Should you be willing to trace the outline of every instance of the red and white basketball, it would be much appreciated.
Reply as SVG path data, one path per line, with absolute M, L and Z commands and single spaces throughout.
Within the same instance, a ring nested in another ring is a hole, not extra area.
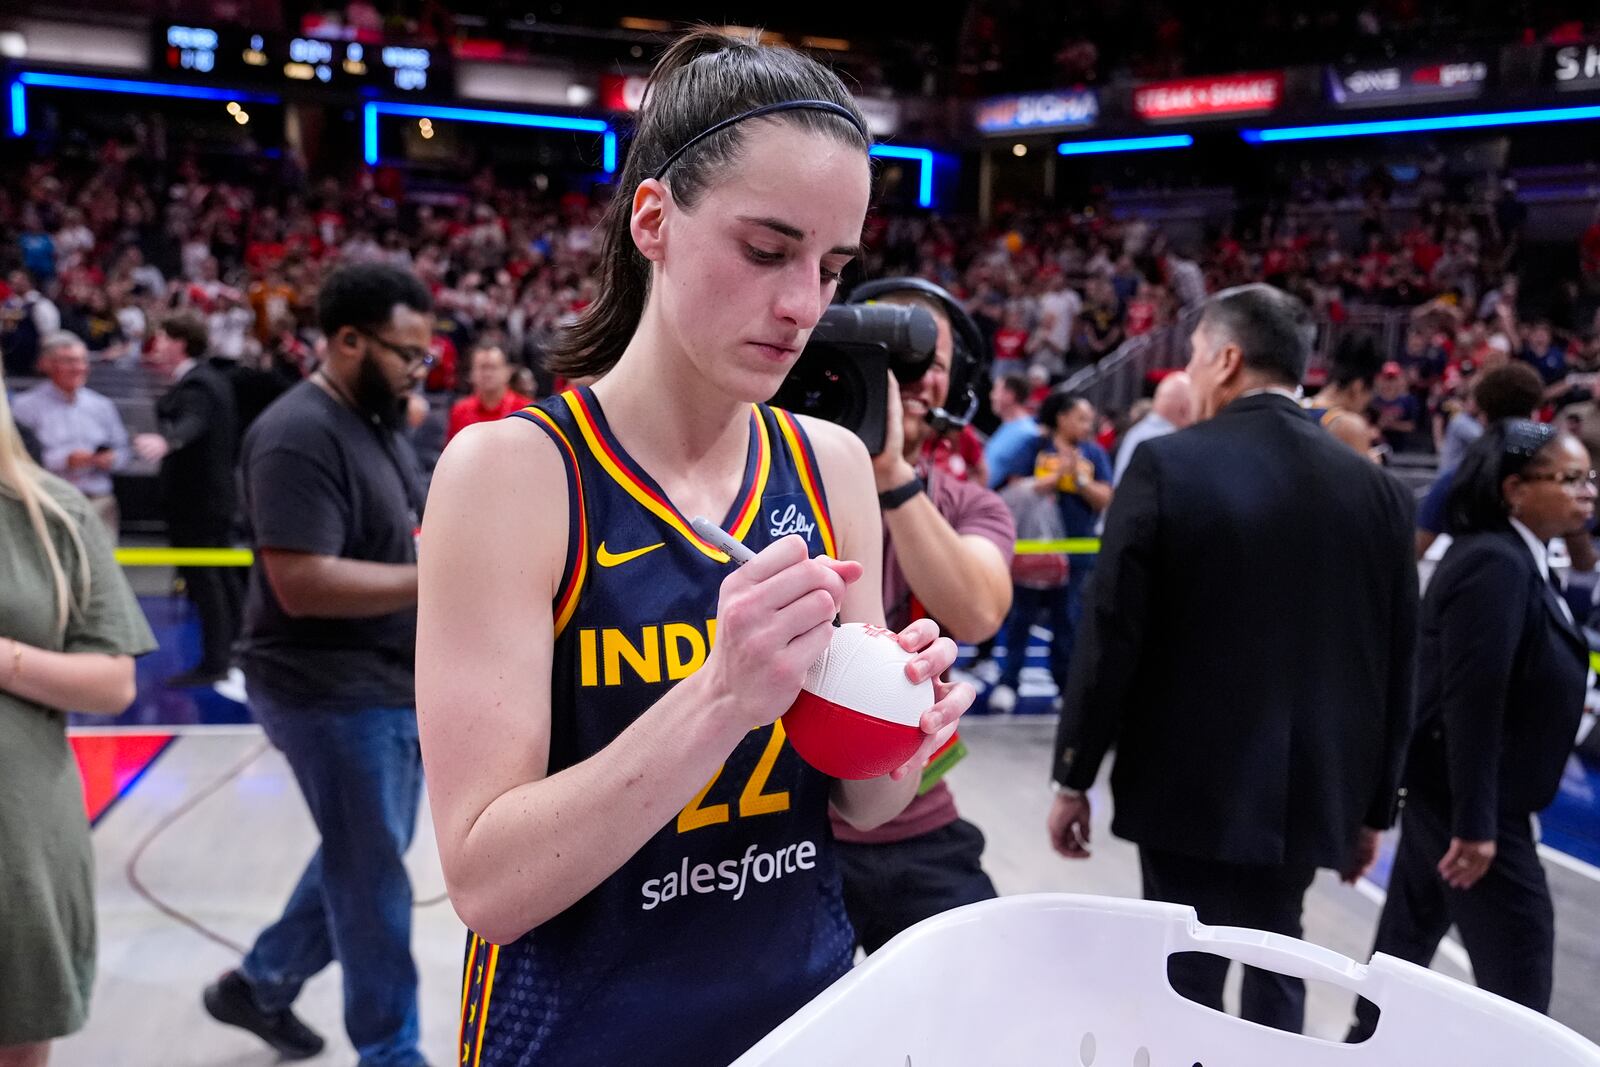
M 931 679 L 914 685 L 907 677 L 905 667 L 912 656 L 901 647 L 894 633 L 879 627 L 849 623 L 836 627 L 829 647 L 809 671 L 800 694 L 782 720 L 786 734 L 797 753 L 815 768 L 837 779 L 864 780 L 887 774 L 911 759 L 924 739 L 920 719 L 936 702 Z

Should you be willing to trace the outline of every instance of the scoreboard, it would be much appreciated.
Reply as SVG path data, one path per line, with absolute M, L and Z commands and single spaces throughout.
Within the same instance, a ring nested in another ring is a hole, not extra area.
M 412 45 L 350 41 L 245 30 L 233 27 L 167 24 L 156 27 L 151 68 L 161 73 L 191 81 L 221 85 L 245 83 L 279 86 L 298 83 L 337 89 L 373 89 L 410 95 L 449 95 L 452 90 L 447 50 Z

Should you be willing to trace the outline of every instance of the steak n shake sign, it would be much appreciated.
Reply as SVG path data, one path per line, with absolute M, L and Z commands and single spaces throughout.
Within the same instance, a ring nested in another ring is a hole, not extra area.
M 1274 71 L 1189 79 L 1147 84 L 1134 90 L 1134 112 L 1146 122 L 1160 122 L 1183 119 L 1219 117 L 1270 112 L 1278 108 L 1283 96 L 1284 78 L 1282 72 Z

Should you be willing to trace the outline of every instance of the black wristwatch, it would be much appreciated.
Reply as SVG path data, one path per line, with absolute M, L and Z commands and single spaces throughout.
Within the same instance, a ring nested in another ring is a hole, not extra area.
M 919 477 L 914 476 L 908 482 L 896 488 L 878 495 L 881 510 L 886 512 L 896 509 L 926 489 L 925 485 Z

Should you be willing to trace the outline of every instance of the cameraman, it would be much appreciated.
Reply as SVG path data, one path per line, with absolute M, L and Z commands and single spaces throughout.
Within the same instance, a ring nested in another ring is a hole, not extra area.
M 923 458 L 940 433 L 960 431 L 981 371 L 982 340 L 974 324 L 946 292 L 920 279 L 902 278 L 869 283 L 851 297 L 923 307 L 931 313 L 939 329 L 933 361 L 921 380 L 901 388 L 890 373 L 885 448 L 872 459 L 884 523 L 884 604 L 889 628 L 902 628 L 917 618 L 931 617 L 957 642 L 976 643 L 992 637 L 1009 611 L 1012 596 L 1010 569 L 1016 534 L 1012 514 L 997 494 L 977 483 L 960 480 Z M 899 817 L 873 831 L 859 831 L 833 817 L 847 910 L 860 943 L 869 954 L 918 921 L 952 908 L 997 895 L 980 862 L 985 840 L 977 827 L 959 818 L 950 788 L 940 780 L 916 798 Z M 957 411 L 954 419 L 945 416 L 947 402 Z

